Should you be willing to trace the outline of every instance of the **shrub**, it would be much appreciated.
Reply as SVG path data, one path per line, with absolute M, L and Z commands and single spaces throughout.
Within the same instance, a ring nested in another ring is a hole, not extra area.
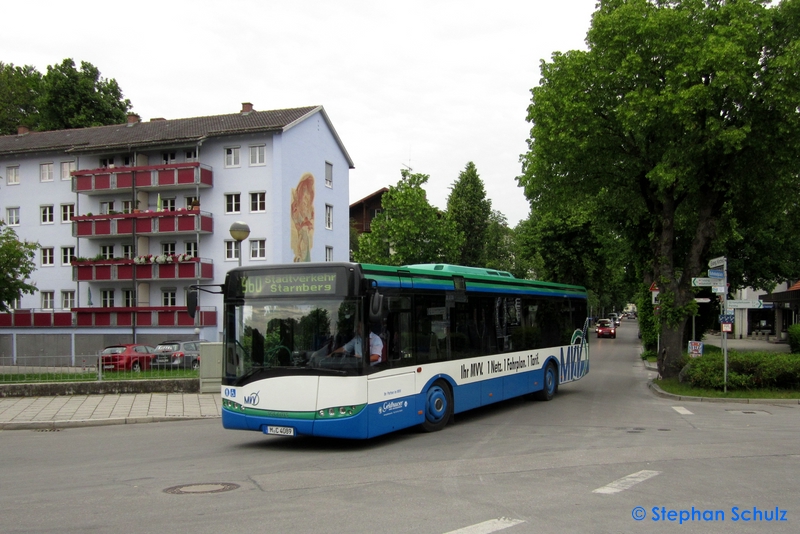
M 792 324 L 788 329 L 788 335 L 791 353 L 795 354 L 800 353 L 800 324 Z
M 729 352 L 727 389 L 800 389 L 800 355 L 790 354 Z M 688 367 L 683 374 L 685 379 L 696 387 L 710 389 L 722 389 L 725 383 L 724 376 L 724 359 L 722 353 L 713 352 L 691 360 Z

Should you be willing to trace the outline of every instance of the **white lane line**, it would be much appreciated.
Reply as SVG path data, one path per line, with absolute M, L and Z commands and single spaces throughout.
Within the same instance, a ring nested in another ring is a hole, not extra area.
M 661 473 L 657 471 L 643 470 L 619 479 L 605 486 L 593 490 L 593 493 L 612 494 L 626 490 L 639 483 L 640 483 Z
M 500 518 L 491 520 L 452 531 L 444 534 L 488 534 L 509 528 L 526 521 L 502 517 Z
M 673 409 L 677 412 L 682 415 L 693 415 L 693 412 L 692 412 L 687 409 L 683 407 L 678 406 L 674 406 Z

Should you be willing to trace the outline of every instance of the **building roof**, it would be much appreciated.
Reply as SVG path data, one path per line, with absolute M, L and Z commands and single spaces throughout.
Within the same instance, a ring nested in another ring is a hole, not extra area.
M 155 119 L 148 122 L 130 121 L 124 124 L 75 129 L 25 133 L 16 135 L 0 136 L 0 156 L 14 155 L 28 153 L 60 151 L 71 153 L 94 153 L 108 151 L 128 151 L 138 148 L 194 144 L 206 138 L 255 132 L 284 131 L 318 112 L 324 117 L 352 169 L 353 163 L 322 106 L 309 106 L 297 108 L 265 111 L 244 111 L 232 114 L 169 120 Z

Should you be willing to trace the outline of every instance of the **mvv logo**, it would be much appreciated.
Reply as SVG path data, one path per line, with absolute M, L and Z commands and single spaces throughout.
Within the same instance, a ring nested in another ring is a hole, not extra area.
M 249 405 L 255 406 L 259 404 L 259 393 L 261 392 L 255 392 L 254 394 L 245 396 L 244 399 L 244 404 Z

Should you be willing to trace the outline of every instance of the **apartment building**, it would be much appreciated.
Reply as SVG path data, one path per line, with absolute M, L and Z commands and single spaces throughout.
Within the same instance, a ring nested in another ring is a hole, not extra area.
M 33 280 L 39 290 L 18 300 L 12 312 L 0 314 L 0 361 L 33 356 L 95 355 L 105 345 L 124 342 L 157 343 L 168 338 L 220 340 L 222 296 L 201 292 L 200 311 L 193 319 L 186 312 L 186 289 L 193 284 L 222 284 L 227 270 L 238 265 L 349 260 L 348 200 L 349 171 L 354 165 L 323 107 L 317 106 L 257 112 L 249 102 L 236 114 L 142 122 L 137 114 L 129 115 L 127 124 L 48 132 L 32 132 L 20 127 L 18 134 L 0 137 L 0 215 L 21 239 L 40 243 Z M 230 231 L 233 223 L 244 222 L 251 231 L 243 240 Z

